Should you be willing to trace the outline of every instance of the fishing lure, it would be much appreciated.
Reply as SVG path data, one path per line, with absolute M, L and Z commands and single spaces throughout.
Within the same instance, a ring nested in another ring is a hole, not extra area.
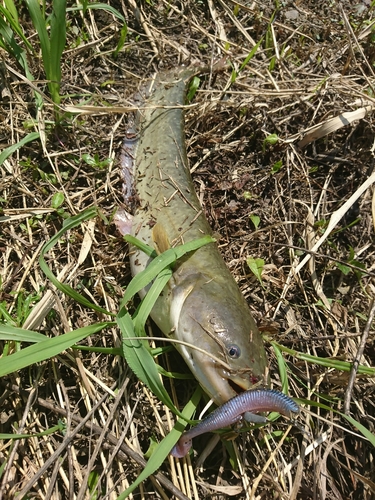
M 192 439 L 204 433 L 214 431 L 234 424 L 244 419 L 249 422 L 256 423 L 264 423 L 268 420 L 264 416 L 255 414 L 252 412 L 265 412 L 276 411 L 290 418 L 299 412 L 299 406 L 288 396 L 278 391 L 269 389 L 258 389 L 246 391 L 231 399 L 216 409 L 198 424 L 183 434 L 171 451 L 171 455 L 177 458 L 182 458 L 188 453 L 192 445 Z

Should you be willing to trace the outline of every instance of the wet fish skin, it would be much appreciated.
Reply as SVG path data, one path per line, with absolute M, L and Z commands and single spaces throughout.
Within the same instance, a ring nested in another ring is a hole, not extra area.
M 175 344 L 194 375 L 207 394 L 219 405 L 231 399 L 240 390 L 248 390 L 256 384 L 268 384 L 267 360 L 262 339 L 248 306 L 240 291 L 236 282 L 226 266 L 216 244 L 212 243 L 202 247 L 177 263 L 172 279 L 159 297 L 150 315 L 163 333 L 169 337 L 191 343 L 223 360 L 230 369 L 224 368 L 209 356 L 188 347 Z M 167 241 L 172 247 L 212 233 L 196 194 L 189 170 L 185 143 L 183 106 L 188 83 L 195 74 L 202 71 L 198 68 L 179 68 L 172 71 L 157 74 L 138 113 L 135 125 L 130 128 L 132 136 L 135 129 L 139 140 L 134 144 L 133 136 L 123 152 L 127 169 L 132 159 L 134 168 L 133 199 L 137 199 L 137 207 L 133 216 L 131 233 L 144 242 L 162 251 Z M 136 275 L 148 266 L 149 258 L 137 248 L 131 247 L 130 257 L 132 274 Z M 144 290 L 140 294 L 142 298 L 148 290 Z

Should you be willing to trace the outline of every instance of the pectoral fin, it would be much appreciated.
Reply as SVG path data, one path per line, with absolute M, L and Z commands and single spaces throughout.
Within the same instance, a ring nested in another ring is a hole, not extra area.
M 192 282 L 190 283 L 184 283 L 173 288 L 173 293 L 171 302 L 170 313 L 171 323 L 173 326 L 174 331 L 177 329 L 179 322 L 183 305 L 185 301 L 192 291 L 196 283 Z
M 123 235 L 131 234 L 133 216 L 123 209 L 119 208 L 117 212 L 114 217 L 114 221 L 120 233 Z

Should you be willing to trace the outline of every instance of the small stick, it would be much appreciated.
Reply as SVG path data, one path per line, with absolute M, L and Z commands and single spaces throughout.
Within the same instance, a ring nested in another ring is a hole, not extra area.
M 370 312 L 368 318 L 361 340 L 360 344 L 358 348 L 356 356 L 354 360 L 350 375 L 347 389 L 345 395 L 344 402 L 344 406 L 343 410 L 345 414 L 349 414 L 350 402 L 354 383 L 360 361 L 364 351 L 365 344 L 366 344 L 369 333 L 375 314 L 375 300 L 372 298 L 370 305 Z
M 91 422 L 92 416 L 95 412 L 104 402 L 108 395 L 104 393 L 104 396 L 100 399 L 86 416 L 82 418 L 78 415 L 72 413 L 71 417 L 72 421 L 78 425 L 71 431 L 70 436 L 65 436 L 64 440 L 53 455 L 45 463 L 41 472 L 37 472 L 29 481 L 21 492 L 23 497 L 28 492 L 35 482 L 39 480 L 40 475 L 44 473 L 47 469 L 61 454 L 72 441 L 75 436 L 85 427 L 94 434 L 101 435 L 103 431 L 102 427 Z M 156 479 L 179 500 L 189 500 L 189 498 L 185 495 L 166 477 L 160 472 L 155 472 L 152 476 Z M 142 456 L 124 443 L 121 442 L 120 451 L 133 460 L 140 466 L 144 468 L 147 462 Z M 63 416 L 68 418 L 68 411 L 58 406 L 51 401 L 38 397 L 37 402 L 39 405 Z M 107 442 L 102 444 L 106 447 L 108 445 L 117 446 L 120 439 L 108 430 L 106 433 Z M 0 382 L 0 386 L 9 390 L 21 394 L 25 392 L 22 389 L 15 385 Z M 110 388 L 113 390 L 117 384 Z

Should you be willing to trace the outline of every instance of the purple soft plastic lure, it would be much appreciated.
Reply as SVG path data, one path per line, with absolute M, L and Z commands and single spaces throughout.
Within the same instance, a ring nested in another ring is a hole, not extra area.
M 196 426 L 183 434 L 171 451 L 171 455 L 177 458 L 182 458 L 188 453 L 192 445 L 192 439 L 206 432 L 211 432 L 218 429 L 229 426 L 238 422 L 243 418 L 250 422 L 256 423 L 267 422 L 266 418 L 262 416 L 253 414 L 253 412 L 265 412 L 276 411 L 290 418 L 295 413 L 299 413 L 299 406 L 289 397 L 279 391 L 268 389 L 258 389 L 246 391 L 231 399 L 219 407 L 211 413 Z

